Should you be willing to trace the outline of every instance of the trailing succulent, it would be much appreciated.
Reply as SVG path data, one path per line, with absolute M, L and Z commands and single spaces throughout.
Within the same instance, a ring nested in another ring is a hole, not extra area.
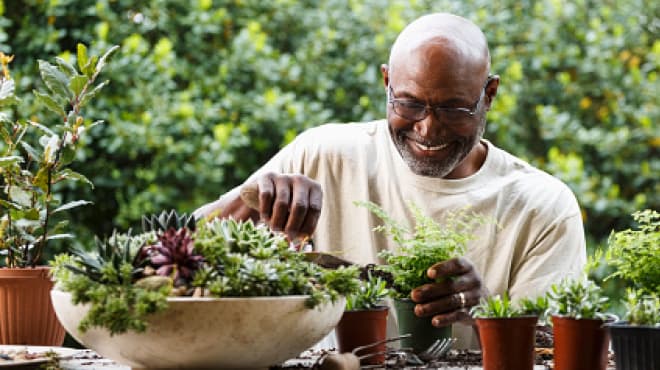
M 164 212 L 160 215 L 143 218 L 144 232 L 136 235 L 116 233 L 106 241 L 97 241 L 96 251 L 88 252 L 78 250 L 71 255 L 58 255 L 53 263 L 53 273 L 59 289 L 72 293 L 74 303 L 91 303 L 90 313 L 79 325 L 82 331 L 94 326 L 106 327 L 113 335 L 129 330 L 142 331 L 146 328 L 145 319 L 146 315 L 166 309 L 168 295 L 223 297 L 310 295 L 306 305 L 311 307 L 357 291 L 359 284 L 358 267 L 341 267 L 334 270 L 326 269 L 305 260 L 303 255 L 289 248 L 289 244 L 283 234 L 274 232 L 264 225 L 256 225 L 251 221 L 241 222 L 231 219 L 215 219 L 198 223 L 190 216 Z

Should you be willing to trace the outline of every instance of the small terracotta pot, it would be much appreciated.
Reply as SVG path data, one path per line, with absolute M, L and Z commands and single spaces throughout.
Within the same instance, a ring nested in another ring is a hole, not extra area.
M 417 353 L 422 352 L 427 349 L 439 339 L 450 338 L 452 333 L 452 325 L 440 328 L 434 327 L 431 323 L 431 317 L 417 317 L 414 312 L 415 303 L 409 299 L 395 299 L 394 303 L 397 315 L 398 329 L 400 335 L 409 334 L 413 335 L 408 338 L 402 339 L 400 343 L 402 348 L 411 348 Z
M 534 356 L 535 332 L 536 324 L 538 320 L 536 316 L 527 316 L 523 317 L 503 318 L 480 318 L 476 319 L 476 324 L 478 328 L 482 352 L 483 366 L 484 370 L 532 370 L 534 366 Z
M 0 344 L 56 346 L 61 346 L 66 332 L 56 317 L 51 300 L 50 293 L 53 283 L 48 276 L 49 268 L 44 266 L 32 268 L 0 268 Z
M 555 370 L 605 370 L 607 366 L 608 362 L 609 335 L 607 329 L 603 326 L 605 321 L 597 319 L 578 319 L 556 316 L 552 316 L 554 336 L 554 360 Z
M 345 311 L 335 330 L 340 353 L 349 352 L 358 347 L 385 340 L 386 338 L 388 307 L 383 306 L 369 310 L 357 310 Z M 386 343 L 382 344 L 359 351 L 356 355 L 361 356 L 368 354 L 382 352 L 386 351 Z M 385 361 L 385 353 L 379 355 L 375 355 L 364 359 L 361 363 L 374 365 L 381 364 Z

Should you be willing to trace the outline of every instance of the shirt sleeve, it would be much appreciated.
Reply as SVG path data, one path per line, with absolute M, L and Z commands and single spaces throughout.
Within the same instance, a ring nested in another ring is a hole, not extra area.
M 558 219 L 548 225 L 536 239 L 523 258 L 517 269 L 512 275 L 509 291 L 511 298 L 515 300 L 525 297 L 534 297 L 542 295 L 549 289 L 551 285 L 560 282 L 563 278 L 578 277 L 582 274 L 586 260 L 586 245 L 581 215 L 579 212 Z

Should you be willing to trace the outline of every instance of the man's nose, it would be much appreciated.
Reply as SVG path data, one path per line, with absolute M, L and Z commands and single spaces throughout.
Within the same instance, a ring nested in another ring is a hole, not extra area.
M 435 115 L 431 110 L 428 115 L 423 119 L 415 123 L 414 129 L 417 135 L 427 141 L 432 143 L 435 139 L 442 136 L 443 125 L 439 121 Z

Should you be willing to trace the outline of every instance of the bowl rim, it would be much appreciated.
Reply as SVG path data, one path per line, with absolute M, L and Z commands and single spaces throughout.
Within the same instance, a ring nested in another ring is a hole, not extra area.
M 248 300 L 251 301 L 265 301 L 280 300 L 299 301 L 309 299 L 312 295 L 282 295 L 280 296 L 249 296 L 239 297 L 235 296 L 219 297 L 210 297 L 174 296 L 167 297 L 167 302 L 208 302 L 221 301 L 236 302 Z M 52 292 L 61 293 L 66 295 L 70 295 L 73 293 L 53 287 Z M 346 297 L 342 295 L 335 299 L 324 303 L 334 304 L 339 302 Z

